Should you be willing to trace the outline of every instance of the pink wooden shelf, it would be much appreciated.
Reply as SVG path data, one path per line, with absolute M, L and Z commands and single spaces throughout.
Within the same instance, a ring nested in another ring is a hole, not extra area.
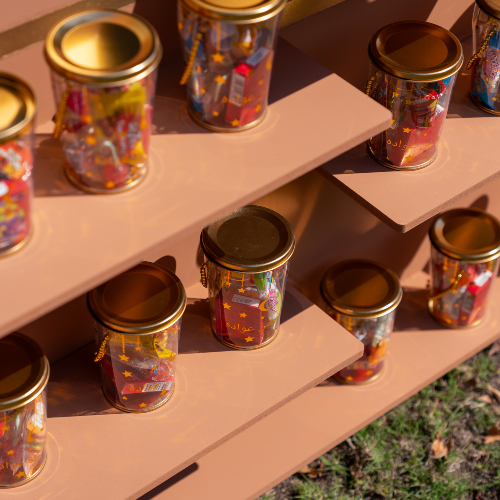
M 419 287 L 406 289 L 397 313 L 395 331 L 391 340 L 386 370 L 381 379 L 367 386 L 342 386 L 329 379 L 310 390 L 236 436 L 200 459 L 193 465 L 142 497 L 140 500 L 180 500 L 199 498 L 199 492 L 203 490 L 203 500 L 253 500 L 308 463 L 327 451 L 500 337 L 500 282 L 497 281 L 486 320 L 474 330 L 450 330 L 439 327 L 427 313 L 424 288 L 427 276 L 422 274 L 413 282 Z
M 197 233 L 208 223 L 305 173 L 387 127 L 391 115 L 384 108 L 283 40 L 278 49 L 270 99 L 271 105 L 265 121 L 255 129 L 237 134 L 215 134 L 199 128 L 185 112 L 184 91 L 177 83 L 183 68 L 179 65 L 163 68 L 158 87 L 154 123 L 155 129 L 150 150 L 151 168 L 143 184 L 125 193 L 96 196 L 84 194 L 71 186 L 65 178 L 59 143 L 46 135 L 38 134 L 35 171 L 35 225 L 33 238 L 21 252 L 0 260 L 2 314 L 0 318 L 0 335 L 5 335 L 143 260 L 156 260 L 165 246 L 174 245 L 188 235 Z
M 161 483 L 222 443 L 327 378 L 333 373 L 361 356 L 362 344 L 291 286 L 286 291 L 281 330 L 276 340 L 265 348 L 251 352 L 236 351 L 221 345 L 210 333 L 208 303 L 206 299 L 190 299 L 183 319 L 175 394 L 163 408 L 142 415 L 121 412 L 107 403 L 101 392 L 97 365 L 92 362 L 96 346 L 92 344 L 79 350 L 52 366 L 48 396 L 48 429 L 51 437 L 47 469 L 34 481 L 12 491 L 1 491 L 0 496 L 34 500 L 58 498 L 87 500 L 134 499 Z M 206 290 L 199 284 L 188 289 L 188 297 L 206 297 Z

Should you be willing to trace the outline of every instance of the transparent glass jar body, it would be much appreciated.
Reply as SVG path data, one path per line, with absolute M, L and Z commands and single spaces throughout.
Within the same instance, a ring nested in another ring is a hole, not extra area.
M 10 253 L 22 247 L 29 237 L 32 229 L 32 209 L 33 187 L 32 173 L 33 165 L 33 144 L 34 138 L 32 125 L 18 137 L 0 143 L 0 256 Z
M 278 32 L 281 19 L 281 11 L 274 16 L 264 21 L 245 24 L 237 24 L 230 21 L 217 21 L 206 18 L 200 13 L 191 10 L 180 0 L 178 0 L 178 23 L 185 60 L 188 65 L 194 53 L 194 58 L 187 83 L 188 110 L 193 119 L 201 125 L 214 131 L 231 132 L 248 129 L 258 124 L 265 116 L 267 110 L 269 88 Z M 197 49 L 192 44 L 201 36 Z
M 392 112 L 392 124 L 390 128 L 368 140 L 369 152 L 376 161 L 388 167 L 399 170 L 413 170 L 425 167 L 435 159 L 438 151 L 438 143 L 445 121 L 453 89 L 456 79 L 456 74 L 443 80 L 431 82 L 403 80 L 386 73 L 370 62 L 370 74 L 371 88 L 367 89 L 368 95 Z
M 32 401 L 18 408 L 0 413 L 0 488 L 6 488 L 18 486 L 30 481 L 39 474 L 46 462 L 46 431 L 47 415 L 46 411 L 47 397 L 46 386 L 43 391 Z
M 478 5 L 475 5 L 473 17 L 473 50 L 475 54 L 481 53 L 474 63 L 471 69 L 471 98 L 474 103 L 483 110 L 493 114 L 500 115 L 500 21 L 482 10 Z M 488 36 L 485 47 L 481 52 L 482 44 Z
M 374 381 L 381 375 L 384 365 L 384 361 L 387 354 L 390 338 L 394 323 L 396 309 L 393 310 L 384 315 L 378 317 L 366 318 L 355 317 L 331 311 L 330 314 L 337 322 L 351 333 L 356 338 L 364 344 L 364 353 L 362 357 L 338 372 L 334 376 L 338 381 L 348 384 L 362 384 Z
M 208 291 L 211 315 L 211 326 L 214 336 L 222 343 L 235 349 L 248 350 L 259 348 L 271 342 L 278 335 L 280 324 L 280 318 L 283 304 L 289 265 L 287 262 L 269 271 L 258 273 L 242 273 L 228 270 L 219 266 L 206 257 L 205 261 Z
M 90 84 L 83 84 L 67 80 L 53 71 L 52 76 L 55 99 L 59 104 L 58 114 L 63 128 L 60 138 L 65 161 L 65 171 L 70 181 L 79 188 L 92 193 L 102 193 L 119 192 L 129 188 L 141 181 L 147 172 L 149 143 L 151 130 L 157 72 L 154 71 L 147 76 L 135 82 L 122 85 L 103 87 Z
M 455 260 L 448 257 L 431 245 L 431 296 L 437 295 L 451 287 L 460 273 L 462 277 L 455 288 L 449 291 L 442 296 L 429 301 L 429 310 L 436 320 L 445 326 L 452 328 L 464 328 L 477 325 L 484 318 L 493 282 L 496 276 L 498 269 L 499 258 L 497 257 L 491 261 L 479 263 L 462 260 Z
M 100 361 L 101 382 L 104 394 L 110 403 L 122 410 L 130 412 L 145 412 L 153 410 L 167 402 L 174 392 L 176 360 L 178 351 L 181 323 L 181 317 L 175 323 L 160 331 L 154 333 L 138 335 L 120 333 L 109 330 L 100 323 L 95 321 L 96 342 L 99 349 L 102 345 L 105 335 L 109 336 L 104 355 Z

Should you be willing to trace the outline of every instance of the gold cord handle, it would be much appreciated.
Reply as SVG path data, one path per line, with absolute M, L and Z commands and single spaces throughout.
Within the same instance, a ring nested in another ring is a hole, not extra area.
M 58 107 L 56 115 L 54 132 L 53 133 L 53 139 L 59 139 L 64 129 L 64 125 L 63 121 L 66 110 L 67 100 L 69 96 L 69 90 L 66 90 L 62 95 Z
M 207 273 L 207 266 L 205 262 L 200 268 L 201 282 L 204 287 L 207 288 L 207 276 L 206 271 Z
M 100 346 L 99 351 L 96 355 L 94 362 L 98 362 L 104 357 L 110 338 L 109 334 L 106 334 L 103 339 Z
M 470 59 L 467 64 L 467 70 L 471 69 L 473 65 L 482 55 L 484 51 L 485 51 L 489 41 L 495 32 L 496 30 L 495 31 L 496 26 L 494 26 L 491 30 L 486 36 L 478 52 L 472 55 Z
M 464 270 L 460 270 L 452 284 L 444 290 L 434 295 L 430 295 L 430 291 L 429 289 L 428 296 L 428 300 L 431 301 L 437 300 L 439 299 L 448 293 L 456 289 L 465 272 Z
M 191 74 L 192 70 L 198 51 L 199 46 L 205 32 L 205 27 L 202 26 L 197 34 L 192 47 L 190 54 L 189 60 L 180 81 L 180 85 L 184 85 L 188 80 Z
M 379 71 L 377 71 L 374 75 L 370 77 L 366 85 L 365 92 L 366 95 L 370 96 L 370 94 L 373 83 L 378 76 L 379 75 Z

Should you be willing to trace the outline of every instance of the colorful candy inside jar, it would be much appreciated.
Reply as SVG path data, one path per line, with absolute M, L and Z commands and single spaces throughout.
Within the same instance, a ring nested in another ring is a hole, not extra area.
M 398 170 L 413 170 L 422 168 L 431 163 L 437 157 L 439 140 L 444 124 L 457 73 L 463 62 L 462 46 L 454 35 L 445 29 L 427 22 L 407 21 L 389 24 L 376 32 L 369 45 L 370 67 L 370 75 L 365 93 L 387 108 L 392 112 L 392 122 L 389 129 L 369 139 L 368 148 L 370 155 L 378 162 L 385 166 Z
M 28 240 L 31 233 L 32 219 L 32 207 L 33 185 L 32 180 L 33 158 L 33 123 L 35 112 L 35 101 L 33 92 L 24 82 L 11 75 L 0 73 L 0 257 L 21 248 Z
M 174 393 L 176 359 L 177 358 L 182 315 L 186 306 L 186 295 L 181 282 L 173 273 L 156 264 L 145 262 L 105 283 L 88 294 L 89 308 L 95 319 L 96 342 L 99 349 L 95 361 L 100 363 L 101 381 L 104 395 L 111 404 L 122 410 L 130 412 L 145 412 L 153 410 L 165 404 Z
M 48 361 L 36 343 L 24 335 L 15 333 L 0 339 L 0 488 L 9 488 L 22 485 L 34 479 L 42 470 L 46 461 L 47 414 L 46 409 L 47 405 L 46 388 L 50 370 Z
M 279 330 L 289 264 L 289 259 L 294 251 L 295 243 L 293 233 L 287 221 L 279 214 L 263 207 L 249 206 L 236 211 L 202 230 L 201 240 L 202 248 L 205 254 L 205 262 L 201 268 L 202 282 L 208 289 L 212 331 L 217 340 L 226 345 L 236 349 L 249 350 L 263 347 L 275 339 Z
M 429 233 L 431 244 L 431 281 L 429 301 L 429 310 L 434 318 L 443 325 L 450 328 L 465 328 L 477 325 L 484 319 L 493 283 L 497 275 L 500 252 L 500 222 L 494 217 L 479 209 L 456 209 L 445 212 L 438 217 L 431 226 Z
M 335 265 L 327 271 L 323 278 L 321 286 L 322 294 L 328 306 L 329 315 L 364 344 L 364 353 L 361 358 L 338 372 L 333 376 L 340 382 L 350 384 L 361 384 L 375 381 L 382 373 L 389 345 L 390 337 L 393 328 L 396 310 L 402 298 L 402 290 L 397 277 L 394 272 L 382 265 L 368 260 L 355 259 L 341 262 Z
M 472 69 L 471 76 L 471 89 L 470 93 L 472 101 L 481 109 L 495 115 L 500 115 L 500 2 L 496 0 L 476 0 L 473 18 L 473 49 L 475 53 L 469 61 L 466 69 Z
M 258 2 L 248 0 L 231 3 L 223 0 L 178 0 L 178 26 L 184 50 L 184 56 L 187 66 L 181 81 L 182 85 L 187 83 L 188 109 L 192 119 L 209 130 L 231 132 L 243 130 L 256 126 L 265 116 L 268 102 L 268 95 L 277 37 L 281 16 L 286 0 L 270 0 Z
M 58 104 L 54 136 L 61 139 L 65 162 L 65 172 L 74 185 L 82 189 L 94 193 L 118 192 L 130 188 L 144 178 L 148 165 L 148 153 L 152 119 L 156 77 L 156 68 L 161 58 L 162 50 L 158 35 L 151 25 L 139 17 L 121 12 L 109 11 L 88 11 L 67 18 L 52 28 L 47 37 L 45 52 L 47 61 L 53 70 L 52 75 L 55 97 Z

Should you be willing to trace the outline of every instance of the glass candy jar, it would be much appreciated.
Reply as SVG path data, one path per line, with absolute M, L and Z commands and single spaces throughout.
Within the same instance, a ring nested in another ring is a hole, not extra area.
M 500 251 L 500 223 L 496 218 L 480 209 L 469 208 L 451 210 L 441 214 L 433 223 L 429 232 L 431 244 L 431 280 L 428 305 L 431 315 L 441 324 L 450 328 L 465 328 L 475 326 L 481 322 L 485 314 L 493 282 L 497 275 Z
M 90 292 L 87 297 L 89 308 L 95 319 L 96 342 L 99 349 L 95 361 L 100 363 L 101 381 L 104 395 L 110 403 L 121 410 L 129 412 L 148 412 L 165 404 L 173 394 L 182 315 L 186 307 L 186 294 L 182 283 L 173 273 L 159 265 L 145 262 L 107 282 Z
M 211 328 L 216 339 L 223 344 L 235 349 L 251 350 L 263 347 L 273 341 L 279 332 L 280 322 L 290 258 L 295 248 L 295 240 L 290 224 L 279 214 L 266 208 L 255 206 L 247 206 L 236 211 L 203 229 L 201 236 L 201 246 L 205 256 L 205 262 L 201 268 L 202 282 L 208 289 L 211 317 Z
M 210 130 L 222 132 L 234 132 L 252 128 L 264 119 L 267 109 L 270 80 L 282 10 L 286 6 L 287 0 L 178 0 L 178 25 L 187 67 L 180 84 L 187 84 L 189 114 L 197 123 Z
M 34 137 L 33 132 L 33 124 L 36 110 L 34 93 L 27 84 L 15 76 L 0 72 L 0 256 L 8 254 L 21 248 L 28 240 L 31 233 L 32 221 L 32 208 L 33 186 L 32 178 Z
M 457 73 L 463 62 L 462 47 L 457 38 L 447 30 L 431 23 L 414 21 L 395 22 L 382 28 L 374 34 L 369 45 L 370 75 L 366 90 L 367 94 L 392 112 L 392 123 L 390 128 L 368 140 L 368 150 L 371 156 L 382 165 L 398 170 L 416 170 L 430 164 L 436 157 L 438 150 L 438 143 L 444 124 Z
M 500 115 L 500 0 L 476 0 L 473 18 L 473 49 L 475 53 L 468 62 L 467 69 L 472 69 L 471 78 L 471 88 L 470 95 L 473 102 L 481 109 L 491 114 Z
M 50 369 L 48 361 L 37 344 L 29 338 L 19 333 L 14 333 L 0 339 L 0 488 L 9 488 L 22 485 L 34 479 L 42 470 L 46 461 L 46 451 L 47 397 L 46 390 Z
M 391 335 L 393 328 L 396 310 L 402 298 L 402 290 L 398 278 L 394 272 L 378 263 L 366 260 L 357 259 L 340 262 L 327 271 L 323 278 L 321 286 L 322 295 L 329 307 L 329 314 L 342 326 L 364 344 L 364 353 L 362 357 L 338 372 L 333 376 L 340 382 L 348 384 L 362 384 L 375 381 L 382 373 Z
M 135 185 L 145 177 L 148 165 L 148 154 L 157 69 L 163 51 L 158 35 L 152 26 L 141 18 L 121 11 L 95 10 L 73 15 L 61 21 L 50 30 L 46 38 L 45 57 L 52 70 L 52 78 L 57 110 L 54 137 L 61 140 L 67 177 L 77 187 L 90 193 L 113 193 L 122 191 Z

